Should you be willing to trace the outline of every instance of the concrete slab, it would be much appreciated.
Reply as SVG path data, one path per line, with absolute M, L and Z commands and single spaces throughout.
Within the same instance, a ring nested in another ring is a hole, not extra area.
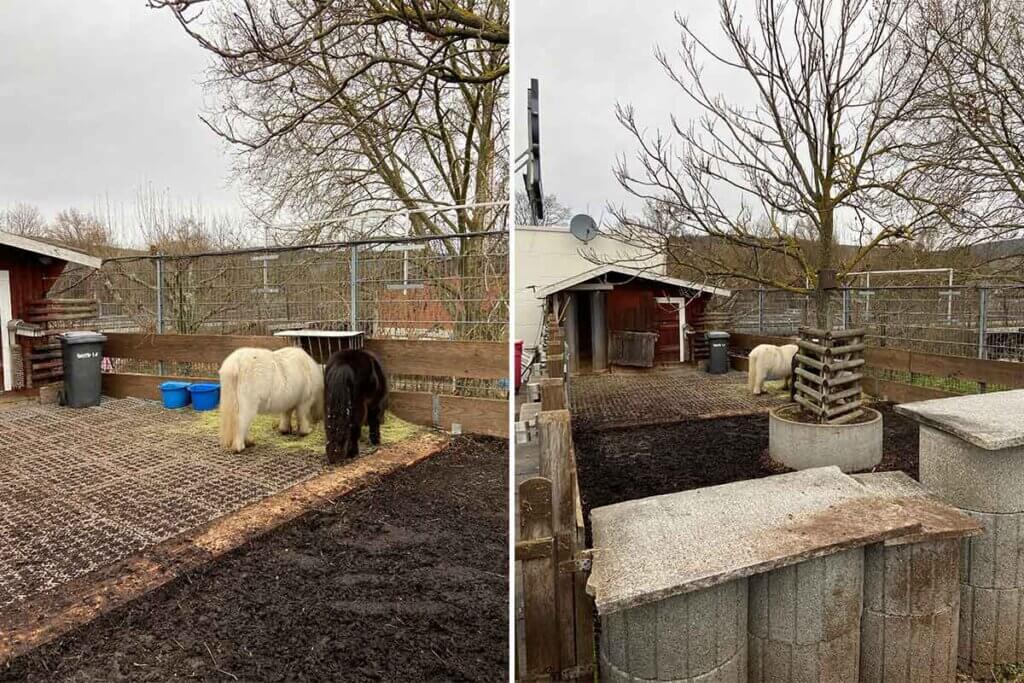
M 873 494 L 885 497 L 902 507 L 910 517 L 921 523 L 921 531 L 886 540 L 885 545 L 898 545 L 981 535 L 985 529 L 976 519 L 943 501 L 901 470 L 850 475 Z
M 992 451 L 1024 446 L 1024 390 L 1013 390 L 940 399 L 897 405 L 895 411 L 936 429 L 952 434 L 981 448 Z
M 980 447 L 948 432 L 922 424 L 920 428 L 919 447 L 919 474 L 922 484 L 949 503 L 971 512 L 1014 513 L 1024 511 L 1024 446 L 1012 447 L 996 452 Z
M 826 467 L 641 499 L 595 509 L 591 514 L 595 548 L 592 572 L 586 588 L 602 615 L 660 600 L 754 574 L 919 531 L 922 523 L 908 517 L 904 507 L 858 483 L 835 467 Z

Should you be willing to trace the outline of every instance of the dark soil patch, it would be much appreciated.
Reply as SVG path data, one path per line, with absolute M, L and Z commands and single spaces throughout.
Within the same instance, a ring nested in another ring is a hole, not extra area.
M 457 681 L 505 679 L 507 668 L 507 440 L 457 436 L 443 452 L 306 516 L 56 641 L 14 660 L 0 674 L 0 681 L 165 681 L 174 679 L 264 681 L 388 680 Z
M 703 419 L 647 427 L 594 431 L 581 424 L 575 426 L 574 435 L 580 492 L 589 530 L 589 511 L 594 508 L 635 499 L 766 476 L 777 473 L 762 465 L 768 444 L 768 415 L 762 413 L 735 417 Z M 883 461 L 875 470 L 903 470 L 916 479 L 918 463 L 918 424 L 894 413 L 890 404 L 874 404 L 874 408 L 882 413 L 884 422 Z

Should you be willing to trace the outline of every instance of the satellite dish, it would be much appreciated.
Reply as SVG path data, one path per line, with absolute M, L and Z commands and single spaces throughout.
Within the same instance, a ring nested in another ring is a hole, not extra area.
M 591 241 L 598 233 L 598 229 L 596 223 L 593 218 L 585 214 L 577 214 L 570 220 L 570 232 L 578 239 L 585 243 Z

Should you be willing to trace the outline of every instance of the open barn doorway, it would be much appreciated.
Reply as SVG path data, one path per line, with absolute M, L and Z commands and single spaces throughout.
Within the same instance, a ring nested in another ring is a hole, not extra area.
M 8 327 L 13 317 L 12 308 L 12 301 L 10 285 L 10 273 L 6 270 L 0 270 L 0 376 L 2 376 L 2 384 L 0 384 L 0 390 L 7 392 L 13 390 L 13 352 Z

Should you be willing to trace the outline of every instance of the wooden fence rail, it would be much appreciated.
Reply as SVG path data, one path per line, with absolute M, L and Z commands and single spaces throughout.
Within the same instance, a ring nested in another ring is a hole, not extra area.
M 949 356 L 883 347 L 867 347 L 863 353 L 866 367 L 950 380 L 972 381 L 984 385 L 992 384 L 1024 389 L 1024 363 Z M 906 402 L 951 396 L 955 394 L 937 389 L 866 376 L 864 380 L 865 391 L 869 394 L 896 402 Z M 759 344 L 794 344 L 794 338 L 787 337 L 741 334 L 733 334 L 730 338 L 730 347 L 735 350 L 748 352 Z M 746 370 L 746 359 L 734 356 L 732 362 L 735 369 Z
M 589 562 L 571 431 L 565 384 L 561 378 L 547 378 L 540 381 L 541 409 L 536 419 L 540 450 L 539 475 L 521 482 L 518 490 L 520 533 L 516 546 L 516 560 L 521 562 L 522 583 L 519 588 L 524 600 L 524 639 L 526 670 L 519 673 L 518 680 L 574 680 L 594 677 L 593 600 L 585 591 Z
M 380 356 L 388 374 L 479 379 L 500 379 L 508 376 L 508 344 L 500 342 L 419 341 L 366 339 L 365 347 Z M 156 335 L 108 332 L 103 354 L 107 357 L 166 362 L 219 364 L 234 350 L 241 347 L 277 349 L 291 345 L 288 339 L 268 336 L 204 335 Z M 391 391 L 389 410 L 399 417 L 415 424 L 451 429 L 454 424 L 460 425 L 462 431 L 508 438 L 508 404 L 507 400 L 456 396 L 412 391 Z M 104 373 L 103 378 L 103 393 L 113 397 L 160 398 L 159 384 L 168 380 L 196 381 L 204 378 L 128 373 Z

